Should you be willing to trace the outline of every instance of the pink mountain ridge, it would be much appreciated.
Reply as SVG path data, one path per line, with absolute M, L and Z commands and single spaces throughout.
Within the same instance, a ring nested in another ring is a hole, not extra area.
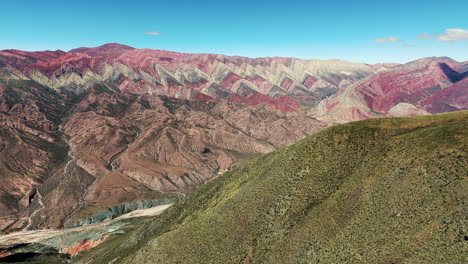
M 212 54 L 191 54 L 149 49 L 137 49 L 119 44 L 111 43 L 99 47 L 74 49 L 68 52 L 58 51 L 29 52 L 13 50 L 0 51 L 0 66 L 15 68 L 28 77 L 45 84 L 53 82 L 56 89 L 90 81 L 116 81 L 120 92 L 160 94 L 180 98 L 217 101 L 226 100 L 234 103 L 251 105 L 264 104 L 284 112 L 299 111 L 305 107 L 310 115 L 320 120 L 338 123 L 380 116 L 409 116 L 467 109 L 466 62 L 460 63 L 445 57 L 439 58 L 435 57 L 423 59 L 404 64 L 382 63 L 371 65 L 334 60 L 324 61 L 274 57 L 270 58 L 258 58 L 234 57 Z

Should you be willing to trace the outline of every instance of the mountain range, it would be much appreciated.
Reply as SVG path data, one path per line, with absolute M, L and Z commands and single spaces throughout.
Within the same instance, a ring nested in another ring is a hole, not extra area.
M 27 262 L 40 263 L 465 263 L 467 250 L 466 215 L 468 110 L 450 113 L 404 118 L 390 118 L 366 120 L 331 127 L 297 142 L 246 162 L 212 180 L 178 201 L 163 201 L 170 204 L 160 205 L 138 218 L 139 211 L 107 221 L 68 229 L 19 232 L 0 237 L 0 261 L 11 263 Z M 132 205 L 111 208 L 100 216 L 105 217 Z
M 304 60 L 293 58 L 251 58 L 210 54 L 189 54 L 158 50 L 138 49 L 118 44 L 108 44 L 94 48 L 80 48 L 65 52 L 60 50 L 31 52 L 15 50 L 0 50 L 0 175 L 0 229 L 6 232 L 35 229 L 68 227 L 116 205 L 154 199 L 181 198 L 212 179 L 243 164 L 249 159 L 289 145 L 332 125 L 370 118 L 414 116 L 468 109 L 468 62 L 458 62 L 446 57 L 426 58 L 404 64 L 368 64 L 334 60 Z

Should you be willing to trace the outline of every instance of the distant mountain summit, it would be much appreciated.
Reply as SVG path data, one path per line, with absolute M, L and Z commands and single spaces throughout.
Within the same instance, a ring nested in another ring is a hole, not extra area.
M 73 49 L 68 52 L 73 53 L 84 53 L 91 56 L 101 56 L 111 58 L 116 58 L 122 54 L 123 53 L 129 50 L 133 50 L 134 48 L 129 46 L 116 43 L 109 43 L 98 47 L 94 47 L 88 48 L 89 47 L 84 47 Z

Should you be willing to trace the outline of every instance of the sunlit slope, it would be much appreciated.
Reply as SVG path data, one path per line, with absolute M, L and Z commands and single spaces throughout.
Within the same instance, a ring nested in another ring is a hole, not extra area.
M 136 230 L 109 240 L 93 250 L 78 256 L 77 261 L 99 263 L 110 261 L 129 263 L 465 263 L 468 251 L 467 238 L 467 183 L 468 111 L 410 118 L 369 120 L 333 127 L 292 145 L 256 159 L 231 172 L 225 174 L 203 186 L 158 217 L 149 219 Z

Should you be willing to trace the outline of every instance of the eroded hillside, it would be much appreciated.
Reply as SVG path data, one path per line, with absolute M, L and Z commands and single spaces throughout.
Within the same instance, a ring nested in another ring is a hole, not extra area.
M 78 263 L 108 262 L 121 263 L 311 263 L 463 263 L 467 253 L 466 235 L 466 195 L 467 183 L 468 111 L 422 117 L 368 120 L 332 127 L 293 145 L 262 156 L 208 183 L 157 217 L 149 219 L 133 231 L 110 239 L 93 250 L 79 254 L 74 260 Z

